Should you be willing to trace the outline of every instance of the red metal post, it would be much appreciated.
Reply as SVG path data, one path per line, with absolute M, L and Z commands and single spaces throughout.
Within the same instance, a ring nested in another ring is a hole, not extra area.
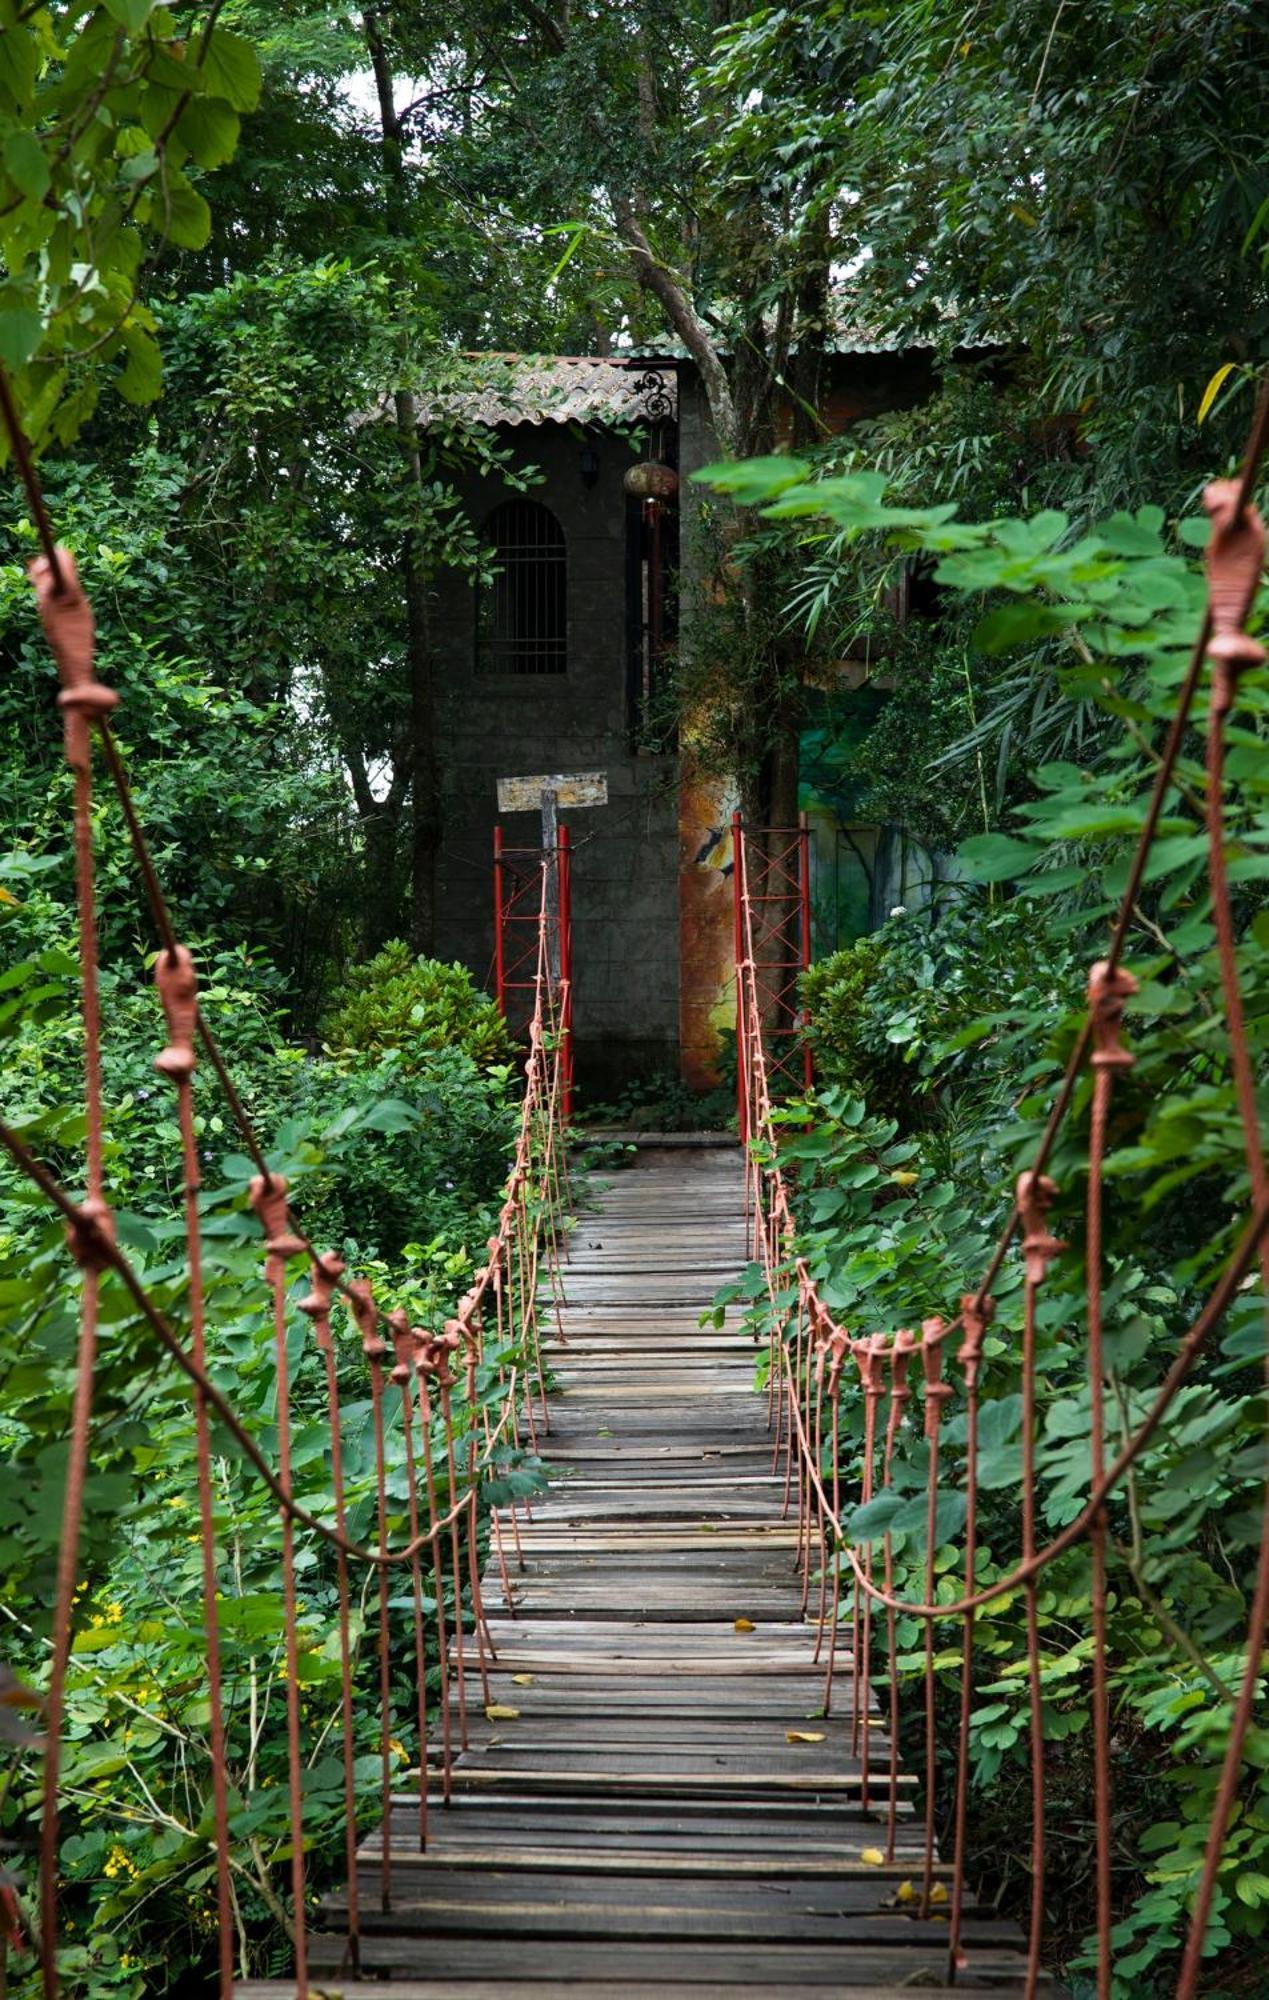
M 748 1142 L 748 1088 L 746 1052 L 745 985 L 742 972 L 745 940 L 743 909 L 744 886 L 743 825 L 740 810 L 735 810 L 732 816 L 734 915 L 734 947 L 736 999 L 737 1113 L 739 1135 L 742 1145 Z
M 493 835 L 494 941 L 494 971 L 496 1004 L 504 1022 L 507 1015 L 504 946 L 504 907 L 502 850 L 503 842 L 501 825 L 495 822 Z
M 799 876 L 801 969 L 804 974 L 810 967 L 812 958 L 810 876 L 810 834 L 807 814 L 803 811 L 799 816 Z M 809 1040 L 803 1040 L 804 1085 L 809 1092 L 814 1082 L 814 1068 L 813 1055 Z M 803 1010 L 802 1021 L 804 1035 L 810 1016 Z
M 571 835 L 568 826 L 560 824 L 557 831 L 557 862 L 559 874 L 559 954 L 562 995 L 560 1026 L 562 1039 L 561 1079 L 562 1115 L 566 1122 L 571 1119 L 573 1108 L 573 967 L 571 889 Z

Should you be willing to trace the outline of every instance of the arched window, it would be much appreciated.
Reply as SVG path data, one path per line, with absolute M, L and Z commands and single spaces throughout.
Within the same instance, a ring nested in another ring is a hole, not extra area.
M 479 591 L 476 639 L 476 668 L 479 673 L 529 675 L 562 674 L 566 671 L 567 604 L 565 539 L 556 517 L 544 505 L 522 496 L 498 505 L 487 518 L 482 532 L 493 554 L 494 575 Z

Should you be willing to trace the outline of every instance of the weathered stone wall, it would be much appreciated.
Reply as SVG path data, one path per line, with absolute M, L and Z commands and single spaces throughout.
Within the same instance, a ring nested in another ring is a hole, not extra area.
M 545 475 L 531 494 L 555 513 L 567 543 L 568 671 L 559 677 L 476 674 L 473 591 L 459 578 L 443 583 L 436 611 L 438 753 L 444 830 L 438 869 L 438 956 L 466 963 L 480 981 L 493 986 L 492 856 L 497 777 L 592 769 L 607 771 L 610 804 L 567 815 L 573 839 L 575 1038 L 579 1083 L 593 1101 L 640 1073 L 678 1070 L 677 760 L 633 751 L 627 705 L 626 503 L 621 476 L 635 456 L 622 440 L 590 433 L 600 461 L 599 478 L 589 491 L 580 477 L 581 436 L 562 425 L 547 424 L 506 429 L 519 463 L 534 463 Z M 508 493 L 500 480 L 474 483 L 467 497 L 477 522 Z M 536 815 L 505 817 L 504 838 L 515 845 L 535 845 L 539 836 Z

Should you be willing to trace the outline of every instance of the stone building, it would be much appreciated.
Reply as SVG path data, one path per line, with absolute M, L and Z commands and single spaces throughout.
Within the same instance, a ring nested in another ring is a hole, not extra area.
M 575 1048 L 579 1080 L 592 1101 L 637 1075 L 681 1075 L 696 1086 L 709 1082 L 731 1007 L 730 801 L 721 785 L 703 782 L 657 728 L 658 664 L 701 587 L 699 500 L 689 476 L 717 456 L 696 369 L 682 358 L 502 357 L 493 377 L 450 400 L 447 413 L 491 426 L 524 487 L 503 477 L 473 478 L 462 497 L 497 559 L 493 582 L 478 588 L 453 575 L 441 585 L 435 620 L 438 755 L 444 832 L 437 879 L 437 954 L 464 962 L 486 984 L 493 966 L 492 860 L 498 779 L 543 773 L 603 772 L 609 802 L 571 816 Z M 865 415 L 920 401 L 933 383 L 931 355 L 860 346 L 834 356 L 821 411 L 834 431 Z M 857 929 L 877 920 L 879 896 L 895 896 L 893 856 L 887 882 L 878 882 L 879 829 L 847 828 L 847 869 L 869 876 Z M 625 475 L 647 461 L 678 469 L 678 503 L 631 496 Z M 818 901 L 854 908 L 837 881 L 843 859 L 818 837 L 813 874 Z M 534 848 L 541 836 L 532 813 L 502 819 L 503 838 L 511 848 Z M 820 915 L 824 949 L 836 946 L 836 918 Z

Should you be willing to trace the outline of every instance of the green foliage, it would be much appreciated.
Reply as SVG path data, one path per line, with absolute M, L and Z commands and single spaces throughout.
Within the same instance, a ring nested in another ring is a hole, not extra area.
M 1064 1013 L 1077 1004 L 1081 972 L 1069 942 L 1050 933 L 1036 908 L 1023 903 L 992 906 L 953 884 L 930 911 L 899 912 L 877 931 L 812 966 L 801 982 L 818 1079 L 888 1108 L 905 1135 L 918 1130 L 949 1144 L 991 1104 L 1001 1045 L 1013 1055 L 1021 1048 L 1009 1025 L 1020 1012 L 1040 1024 L 1056 1006 Z M 969 1163 L 948 1158 L 948 1171 L 965 1173 Z
M 893 1105 L 904 1089 L 906 1076 L 903 1052 L 886 1038 L 880 1050 L 870 1046 L 865 1015 L 877 978 L 885 964 L 887 948 L 880 933 L 861 937 L 855 944 L 815 963 L 803 977 L 801 991 L 809 1016 L 807 1032 L 815 1054 L 816 1075 L 824 1082 L 878 1097 Z
M 242 113 L 253 110 L 259 98 L 259 68 L 253 45 L 214 19 L 182 23 L 153 0 L 107 0 L 103 6 L 52 5 L 30 10 L 8 0 L 0 13 L 0 259 L 6 279 L 0 294 L 0 360 L 12 376 L 35 443 L 72 440 L 96 405 L 102 375 L 128 403 L 150 403 L 160 391 L 160 359 L 153 312 L 139 296 L 147 245 L 197 250 L 210 232 L 210 209 L 196 182 L 235 152 Z
M 731 1076 L 709 1091 L 694 1090 L 675 1075 L 663 1072 L 631 1081 L 614 1100 L 583 1105 L 583 1118 L 585 1125 L 613 1125 L 643 1131 L 715 1131 L 727 1128 L 735 1117 L 734 1040 L 732 1036 Z
M 466 967 L 413 956 L 405 944 L 396 939 L 385 945 L 375 957 L 351 969 L 345 985 L 336 996 L 324 1031 L 332 1048 L 378 1055 L 396 1050 L 401 1070 L 407 1074 L 426 1063 L 439 1049 L 461 1050 L 481 1069 L 508 1064 L 512 1053 L 509 1035 L 493 1000 L 478 989 Z

